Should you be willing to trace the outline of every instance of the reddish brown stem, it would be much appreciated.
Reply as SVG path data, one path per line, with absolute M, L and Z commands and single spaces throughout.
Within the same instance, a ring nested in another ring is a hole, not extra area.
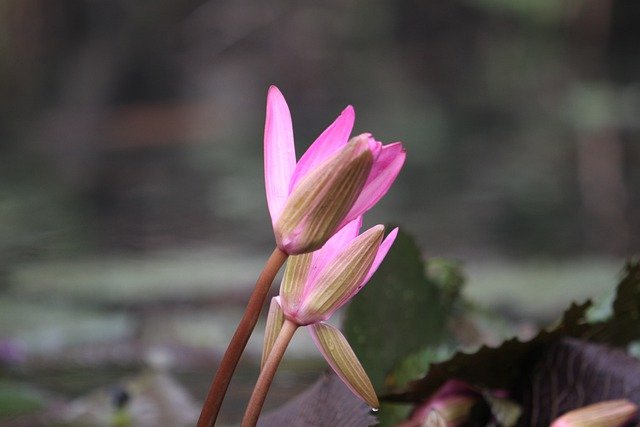
M 298 325 L 287 319 L 285 319 L 283 326 L 263 366 L 247 407 L 242 422 L 241 427 L 254 427 L 257 422 L 269 389 L 278 367 L 286 349 L 298 326 Z
M 257 281 L 242 318 L 219 366 L 209 390 L 196 427 L 213 427 L 215 423 L 232 376 L 255 326 L 269 290 L 276 275 L 286 260 L 288 255 L 277 247 L 271 255 Z

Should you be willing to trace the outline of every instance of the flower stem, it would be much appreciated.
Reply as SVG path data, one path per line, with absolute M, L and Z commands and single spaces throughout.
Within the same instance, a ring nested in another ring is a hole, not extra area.
M 241 425 L 241 427 L 251 427 L 255 426 L 257 422 L 268 391 L 284 353 L 296 330 L 299 326 L 286 318 L 283 326 L 263 366 L 244 415 Z
M 209 390 L 196 427 L 213 427 L 215 423 L 232 376 L 255 326 L 272 282 L 289 255 L 276 247 L 258 278 L 254 289 L 248 302 L 243 316 L 230 342 L 217 371 Z

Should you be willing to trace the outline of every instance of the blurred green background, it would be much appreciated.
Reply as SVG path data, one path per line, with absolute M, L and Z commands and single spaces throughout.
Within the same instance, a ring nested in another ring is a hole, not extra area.
M 357 109 L 355 133 L 370 131 L 383 142 L 403 141 L 408 153 L 406 166 L 391 191 L 366 219 L 366 223 L 394 222 L 415 236 L 427 255 L 461 260 L 468 276 L 467 296 L 518 318 L 549 319 L 570 300 L 598 294 L 612 286 L 623 258 L 640 249 L 640 5 L 635 0 L 382 0 L 368 1 L 128 0 L 4 0 L 0 5 L 0 418 L 11 425 L 36 425 L 32 409 L 57 403 L 67 413 L 70 399 L 94 399 L 88 393 L 152 366 L 156 374 L 176 376 L 193 398 L 187 413 L 197 411 L 216 363 L 241 313 L 243 303 L 273 243 L 263 189 L 262 136 L 267 87 L 276 83 L 290 103 L 299 155 L 348 103 Z M 317 354 L 306 340 L 298 340 L 288 370 L 267 405 L 273 407 L 313 380 L 325 365 L 296 364 L 296 358 Z M 256 336 L 226 409 L 226 421 L 237 419 L 254 378 L 261 342 Z M 94 398 L 109 408 L 110 396 Z M 25 400 L 3 402 L 5 395 Z

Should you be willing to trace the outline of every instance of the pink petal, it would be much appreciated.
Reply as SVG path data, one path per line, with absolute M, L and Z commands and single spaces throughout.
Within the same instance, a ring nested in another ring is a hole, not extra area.
M 375 161 L 372 167 L 370 174 L 360 195 L 349 212 L 346 216 L 344 222 L 346 223 L 354 218 L 363 214 L 377 203 L 387 192 L 398 175 L 404 163 L 406 156 L 402 143 L 399 142 L 383 146 L 380 154 Z
M 382 242 L 378 248 L 376 255 L 369 270 L 358 286 L 351 292 L 343 298 L 341 302 L 333 311 L 337 310 L 349 301 L 365 286 L 373 274 L 375 273 L 387 254 L 395 240 L 399 229 L 397 227 L 393 230 L 392 230 Z
M 363 286 L 363 282 L 378 254 L 378 251 L 383 240 L 384 226 L 376 225 L 355 238 L 345 247 L 332 257 L 330 263 L 318 274 L 313 283 L 308 283 L 305 288 L 305 293 L 296 317 L 302 325 L 328 319 L 335 311 L 346 303 Z
M 350 299 L 360 291 L 364 287 L 371 277 L 377 270 L 379 266 L 382 262 L 386 256 L 397 236 L 399 228 L 396 228 L 391 231 L 383 241 L 380 246 L 372 264 L 367 274 L 361 283 L 361 284 L 349 298 Z
M 362 223 L 362 217 L 360 216 L 346 225 L 329 239 L 322 248 L 314 252 L 310 271 L 307 280 L 307 286 L 312 287 L 317 276 L 340 252 L 350 244 L 350 242 L 358 236 Z
M 374 259 L 367 273 L 360 282 L 360 284 L 342 298 L 341 302 L 334 307 L 326 318 L 353 298 L 367 283 L 371 277 L 377 270 L 389 251 L 397 236 L 399 230 L 397 227 L 391 231 L 381 243 L 377 251 Z M 305 295 L 303 299 L 307 296 L 308 292 L 313 289 L 314 284 L 312 281 L 308 281 L 305 290 Z M 330 258 L 333 259 L 337 254 Z M 381 228 L 381 225 L 376 226 Z M 338 251 L 342 251 L 339 248 Z
M 294 171 L 290 186 L 290 191 L 292 191 L 300 180 L 305 175 L 328 158 L 347 143 L 350 134 L 355 120 L 355 113 L 352 106 L 347 106 L 337 119 L 317 138 L 300 159 Z
M 371 133 L 364 133 L 358 136 L 363 136 L 367 138 L 368 146 L 368 148 L 371 152 L 375 163 L 375 159 L 377 159 L 381 152 L 383 147 L 381 142 L 374 139 Z
M 272 223 L 276 222 L 289 194 L 290 183 L 295 167 L 295 151 L 291 115 L 285 99 L 276 86 L 270 86 L 268 93 L 264 137 L 264 160 L 266 195 Z

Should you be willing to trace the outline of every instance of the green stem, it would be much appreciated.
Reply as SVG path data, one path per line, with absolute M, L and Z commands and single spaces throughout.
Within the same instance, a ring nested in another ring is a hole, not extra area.
M 240 427 L 252 427 L 256 425 L 267 394 L 278 367 L 286 349 L 294 334 L 298 327 L 298 325 L 287 319 L 285 319 L 283 326 L 263 366 L 249 402 Z
M 242 318 L 219 366 L 209 390 L 196 427 L 213 427 L 216 421 L 224 398 L 230 382 L 239 360 L 254 329 L 272 282 L 289 255 L 276 247 L 271 255 L 257 281 Z

